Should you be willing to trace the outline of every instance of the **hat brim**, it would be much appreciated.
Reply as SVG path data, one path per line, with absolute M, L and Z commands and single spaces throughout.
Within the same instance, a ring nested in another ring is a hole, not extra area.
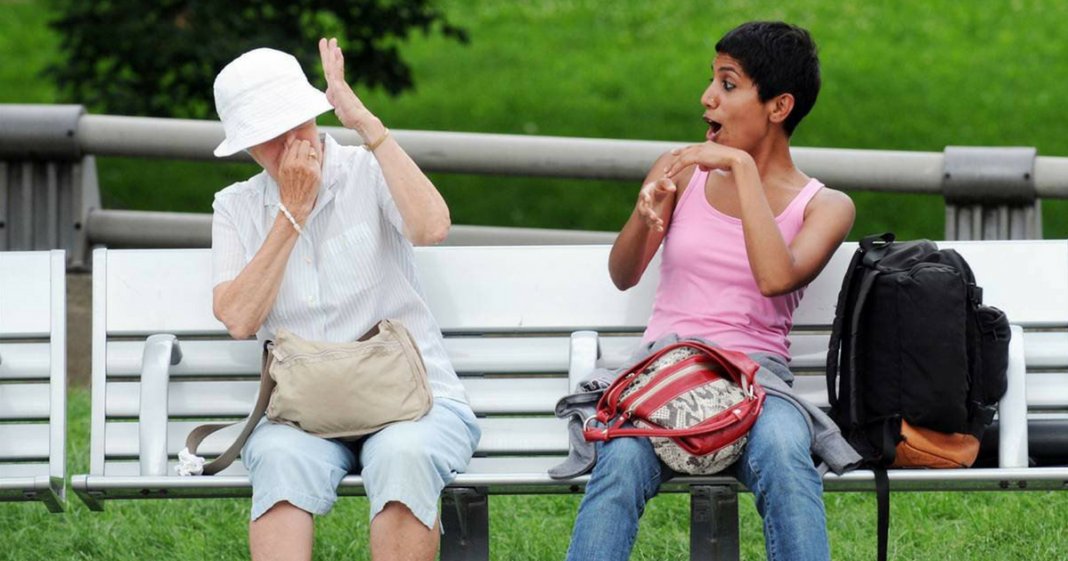
M 263 118 L 258 120 L 263 126 L 224 139 L 213 152 L 216 157 L 227 157 L 275 138 L 326 112 L 333 110 L 333 106 L 327 101 L 326 96 L 319 90 L 309 86 L 297 99 L 280 100 L 272 106 L 261 106 L 256 108 Z

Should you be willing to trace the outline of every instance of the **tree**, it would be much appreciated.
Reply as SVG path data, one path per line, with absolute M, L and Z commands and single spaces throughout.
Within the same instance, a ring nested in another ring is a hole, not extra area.
M 466 31 L 450 24 L 432 0 L 253 0 L 226 2 L 198 0 L 159 0 L 151 3 L 140 0 L 54 0 L 59 15 L 50 25 L 61 34 L 60 49 L 67 60 L 48 69 L 64 96 L 93 110 L 119 114 L 204 118 L 215 116 L 212 85 L 217 71 L 240 54 L 256 47 L 272 47 L 295 55 L 314 83 L 324 84 L 323 78 L 312 70 L 320 67 L 316 40 L 322 36 L 337 36 L 346 56 L 346 75 L 356 84 L 382 87 L 394 95 L 414 86 L 410 68 L 402 59 L 397 48 L 415 29 L 427 34 L 435 31 L 466 44 Z

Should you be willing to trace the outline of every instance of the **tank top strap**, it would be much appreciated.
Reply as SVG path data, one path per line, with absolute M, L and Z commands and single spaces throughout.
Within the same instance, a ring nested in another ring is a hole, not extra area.
M 797 215 L 802 218 L 809 202 L 824 186 L 821 182 L 815 179 L 810 179 L 803 189 L 797 194 L 784 211 L 780 214 L 779 219 L 785 219 Z
M 698 191 L 704 195 L 704 189 L 710 171 L 702 171 L 699 167 L 695 166 L 695 170 L 682 195 L 676 203 L 673 215 L 678 215 L 682 207 L 695 199 L 691 192 Z

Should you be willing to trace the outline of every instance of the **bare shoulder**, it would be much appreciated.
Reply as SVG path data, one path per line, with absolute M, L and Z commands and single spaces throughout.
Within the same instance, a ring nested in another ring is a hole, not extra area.
M 660 179 L 665 175 L 665 171 L 671 163 L 677 156 L 671 153 L 671 150 L 667 150 L 660 155 L 650 168 L 645 179 L 644 184 Z M 680 197 L 683 191 L 688 185 L 696 169 L 696 166 L 690 166 L 682 171 L 674 180 L 677 188 L 676 197 Z
M 813 216 L 820 216 L 825 219 L 839 218 L 847 221 L 851 224 L 855 216 L 855 206 L 851 198 L 844 192 L 824 187 L 810 201 L 805 212 L 805 218 L 807 219 Z

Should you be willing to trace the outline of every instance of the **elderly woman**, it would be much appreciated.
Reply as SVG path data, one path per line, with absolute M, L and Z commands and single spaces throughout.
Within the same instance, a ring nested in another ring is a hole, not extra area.
M 272 49 L 255 49 L 235 59 L 220 72 L 215 82 L 215 102 L 227 136 L 214 152 L 221 158 L 245 149 L 264 171 L 219 192 L 215 196 L 212 240 L 214 312 L 234 337 L 269 339 L 282 328 L 310 341 L 353 342 L 383 318 L 399 319 L 411 332 L 423 357 L 435 403 L 421 420 L 396 423 L 354 444 L 317 437 L 287 425 L 260 421 L 241 453 L 251 478 L 253 494 L 249 540 L 252 559 L 311 559 L 314 517 L 331 511 L 341 477 L 356 470 L 362 475 L 371 510 L 370 545 L 373 559 L 434 559 L 439 544 L 438 499 L 442 488 L 467 466 L 479 439 L 479 430 L 462 387 L 444 351 L 440 331 L 427 306 L 415 271 L 412 246 L 443 241 L 450 226 L 449 210 L 439 192 L 344 80 L 344 61 L 335 38 L 318 43 L 328 87 L 325 94 L 310 85 L 295 57 Z M 333 109 L 344 126 L 356 130 L 367 143 L 361 147 L 342 146 L 317 130 L 316 116 Z

